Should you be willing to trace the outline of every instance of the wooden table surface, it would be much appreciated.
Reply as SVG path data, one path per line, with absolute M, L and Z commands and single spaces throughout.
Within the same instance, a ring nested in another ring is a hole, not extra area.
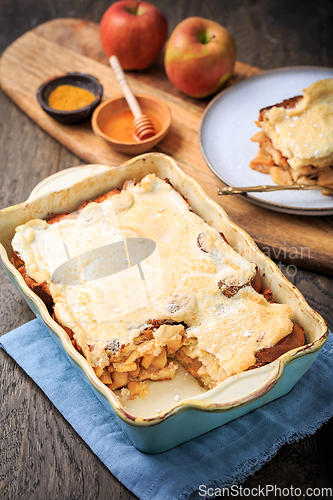
M 132 499 L 137 498 L 115 479 L 39 389 L 8 355 L 0 349 L 0 438 L 0 499 Z M 169 33 L 183 18 L 195 15 L 216 20 L 228 28 L 236 40 L 239 61 L 264 69 L 298 65 L 333 66 L 333 38 L 331 34 L 333 4 L 330 0 L 304 1 L 227 0 L 221 1 L 179 0 L 172 2 L 165 0 L 151 1 L 164 12 L 169 22 Z M 35 185 L 45 177 L 60 170 L 84 163 L 40 129 L 0 91 L 0 209 L 25 200 Z M 332 472 L 333 420 L 325 424 L 313 435 L 293 444 L 283 446 L 273 459 L 242 484 L 249 488 L 274 484 L 280 488 L 324 488 L 333 488 Z M 109 4 L 108 0 L 43 0 L 3 0 L 0 4 L 0 53 L 21 34 L 48 20 L 63 17 L 75 17 L 98 22 Z M 279 264 L 284 273 L 302 292 L 308 301 L 326 320 L 331 330 L 333 326 L 333 278 L 290 265 Z M 35 317 L 0 268 L 0 336 Z

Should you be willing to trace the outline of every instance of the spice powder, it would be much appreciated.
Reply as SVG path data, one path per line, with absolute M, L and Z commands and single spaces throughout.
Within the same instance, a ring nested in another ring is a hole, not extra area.
M 48 103 L 51 108 L 62 111 L 71 111 L 83 108 L 90 104 L 94 101 L 96 97 L 93 93 L 86 89 L 72 85 L 64 84 L 57 87 L 51 92 L 48 98 Z

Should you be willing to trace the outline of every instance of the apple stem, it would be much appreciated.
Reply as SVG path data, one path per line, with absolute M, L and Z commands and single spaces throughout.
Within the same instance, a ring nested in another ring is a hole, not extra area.
M 216 35 L 214 33 L 208 36 L 206 33 L 202 33 L 199 38 L 201 43 L 204 44 L 205 44 L 209 43 L 212 39 L 216 38 Z
M 138 8 L 141 0 L 137 0 L 135 8 L 134 14 L 137 15 Z

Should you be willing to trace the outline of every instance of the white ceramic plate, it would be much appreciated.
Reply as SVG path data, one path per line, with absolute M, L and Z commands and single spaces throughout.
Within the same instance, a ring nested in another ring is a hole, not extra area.
M 270 176 L 250 169 L 249 164 L 258 151 L 258 145 L 250 140 L 253 135 L 260 130 L 255 124 L 261 108 L 278 103 L 287 98 L 302 94 L 303 90 L 319 79 L 328 78 L 333 78 L 333 68 L 311 67 L 293 67 L 269 71 L 244 80 L 232 87 L 223 91 L 214 98 L 204 112 L 199 129 L 199 144 L 205 160 L 216 176 L 229 186 L 252 186 L 265 184 L 274 185 Z M 290 213 L 308 215 L 333 215 L 333 198 L 321 195 L 321 191 L 281 191 L 268 193 L 254 193 L 250 195 L 244 195 L 249 201 L 273 210 Z

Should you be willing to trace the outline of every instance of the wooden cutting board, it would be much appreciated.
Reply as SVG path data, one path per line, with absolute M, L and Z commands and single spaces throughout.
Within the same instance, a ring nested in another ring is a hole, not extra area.
M 223 185 L 209 169 L 201 154 L 198 141 L 198 129 L 203 110 L 209 101 L 188 98 L 179 92 L 166 78 L 162 57 L 149 70 L 128 73 L 128 81 L 134 91 L 154 95 L 166 102 L 172 112 L 172 129 L 155 150 L 172 156 L 183 170 L 198 181 L 209 195 L 223 207 L 234 221 L 250 233 L 259 246 L 272 258 L 324 272 L 333 273 L 333 217 L 308 217 L 278 213 L 253 205 L 240 196 L 218 197 L 217 187 Z M 0 83 L 4 92 L 41 127 L 71 151 L 87 163 L 97 163 L 117 165 L 130 158 L 116 152 L 102 139 L 94 135 L 89 122 L 73 126 L 61 125 L 51 119 L 39 106 L 36 97 L 36 90 L 43 81 L 51 77 L 65 72 L 82 71 L 97 76 L 104 88 L 104 99 L 120 94 L 119 88 L 102 50 L 99 37 L 98 25 L 88 21 L 73 19 L 56 19 L 41 25 L 20 37 L 3 53 L 0 63 Z M 237 62 L 234 75 L 228 85 L 233 85 L 238 81 L 258 73 L 259 69 Z

